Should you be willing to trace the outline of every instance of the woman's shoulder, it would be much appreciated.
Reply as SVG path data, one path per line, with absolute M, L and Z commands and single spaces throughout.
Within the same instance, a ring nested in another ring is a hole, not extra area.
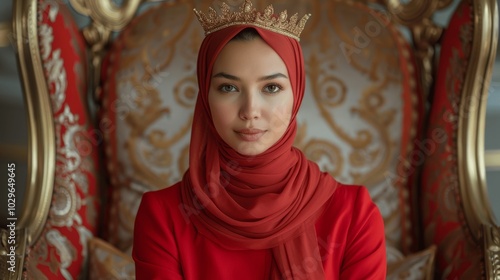
M 142 199 L 144 201 L 160 201 L 170 205 L 171 204 L 177 201 L 180 201 L 180 188 L 181 182 L 178 182 L 173 185 L 166 187 L 162 189 L 152 191 L 148 191 L 143 194 Z
M 366 187 L 361 185 L 353 185 L 345 184 L 338 182 L 337 188 L 332 196 L 332 200 L 341 200 L 345 199 L 345 202 L 371 202 L 371 198 L 369 193 Z
M 337 217 L 340 219 L 344 219 L 350 222 L 353 216 L 370 216 L 374 211 L 378 211 L 378 208 L 372 200 L 369 192 L 366 187 L 359 185 L 349 185 L 338 182 L 337 187 L 330 200 L 327 204 L 324 210 L 323 218 L 330 219 L 333 217 Z
M 182 205 L 180 189 L 181 185 L 180 182 L 169 187 L 158 190 L 145 192 L 143 195 L 135 220 L 135 226 L 141 228 L 151 228 L 166 227 L 171 228 L 173 225 L 182 224 L 184 219 L 180 210 Z
M 378 208 L 371 198 L 367 187 L 356 185 L 350 185 L 339 183 L 334 193 L 324 209 L 323 213 L 317 221 L 316 226 L 318 237 L 327 240 L 333 239 L 338 244 L 343 244 L 347 247 L 353 240 L 350 236 L 360 236 L 360 232 L 367 231 L 372 231 L 373 238 L 378 237 L 383 238 L 384 233 L 382 217 Z
M 147 199 L 152 199 L 152 198 L 172 200 L 172 199 L 179 198 L 180 192 L 180 188 L 181 182 L 178 182 L 168 187 L 166 187 L 162 189 L 152 191 L 148 191 L 143 194 L 143 197 L 147 197 Z

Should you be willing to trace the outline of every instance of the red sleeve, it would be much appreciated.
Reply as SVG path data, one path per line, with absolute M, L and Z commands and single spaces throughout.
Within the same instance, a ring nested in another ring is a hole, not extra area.
M 167 278 L 172 280 L 183 279 L 181 269 L 180 263 L 178 259 L 178 251 L 175 239 L 173 234 L 172 225 L 169 224 L 168 211 L 161 200 L 153 193 L 144 193 L 135 221 L 134 232 L 134 240 L 132 256 L 135 262 L 136 274 L 136 279 L 163 279 Z
M 340 273 L 340 279 L 386 279 L 386 254 L 384 226 L 382 217 L 377 207 L 372 201 L 366 188 L 363 187 L 358 190 L 353 210 L 351 222 L 348 232 L 345 254 L 343 260 Z

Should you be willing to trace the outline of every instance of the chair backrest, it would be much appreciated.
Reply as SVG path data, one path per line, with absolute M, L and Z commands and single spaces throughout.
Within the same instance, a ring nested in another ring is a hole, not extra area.
M 481 277 L 488 279 L 498 279 L 500 275 L 499 263 L 500 231 L 492 215 L 487 196 L 485 183 L 484 150 L 484 123 L 486 102 L 498 38 L 498 9 L 496 1 L 462 1 L 456 9 L 442 38 L 440 58 L 433 95 L 426 137 L 426 160 L 423 166 L 422 179 L 422 196 L 421 205 L 425 244 L 438 244 L 436 263 L 437 276 L 447 279 L 477 279 Z

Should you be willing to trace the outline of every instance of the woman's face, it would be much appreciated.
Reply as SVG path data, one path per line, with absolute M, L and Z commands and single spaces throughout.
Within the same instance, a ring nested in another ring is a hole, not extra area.
M 260 38 L 258 37 L 249 41 L 235 40 L 228 43 L 222 50 L 217 58 L 213 67 L 210 89 L 208 99 L 214 125 L 219 135 L 226 143 L 240 154 L 250 156 L 257 155 L 264 152 L 279 140 L 285 132 L 290 122 L 293 104 L 293 93 L 286 66 L 278 54 Z

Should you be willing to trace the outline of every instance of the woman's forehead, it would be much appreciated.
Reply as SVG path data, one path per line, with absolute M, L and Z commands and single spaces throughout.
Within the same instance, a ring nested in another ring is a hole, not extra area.
M 277 73 L 281 73 L 288 77 L 288 71 L 285 63 L 276 51 L 272 48 L 263 40 L 259 36 L 251 40 L 234 40 L 227 43 L 222 49 L 218 55 L 213 66 L 212 76 L 213 76 L 221 72 L 235 76 L 252 76 L 259 77 L 272 75 Z

